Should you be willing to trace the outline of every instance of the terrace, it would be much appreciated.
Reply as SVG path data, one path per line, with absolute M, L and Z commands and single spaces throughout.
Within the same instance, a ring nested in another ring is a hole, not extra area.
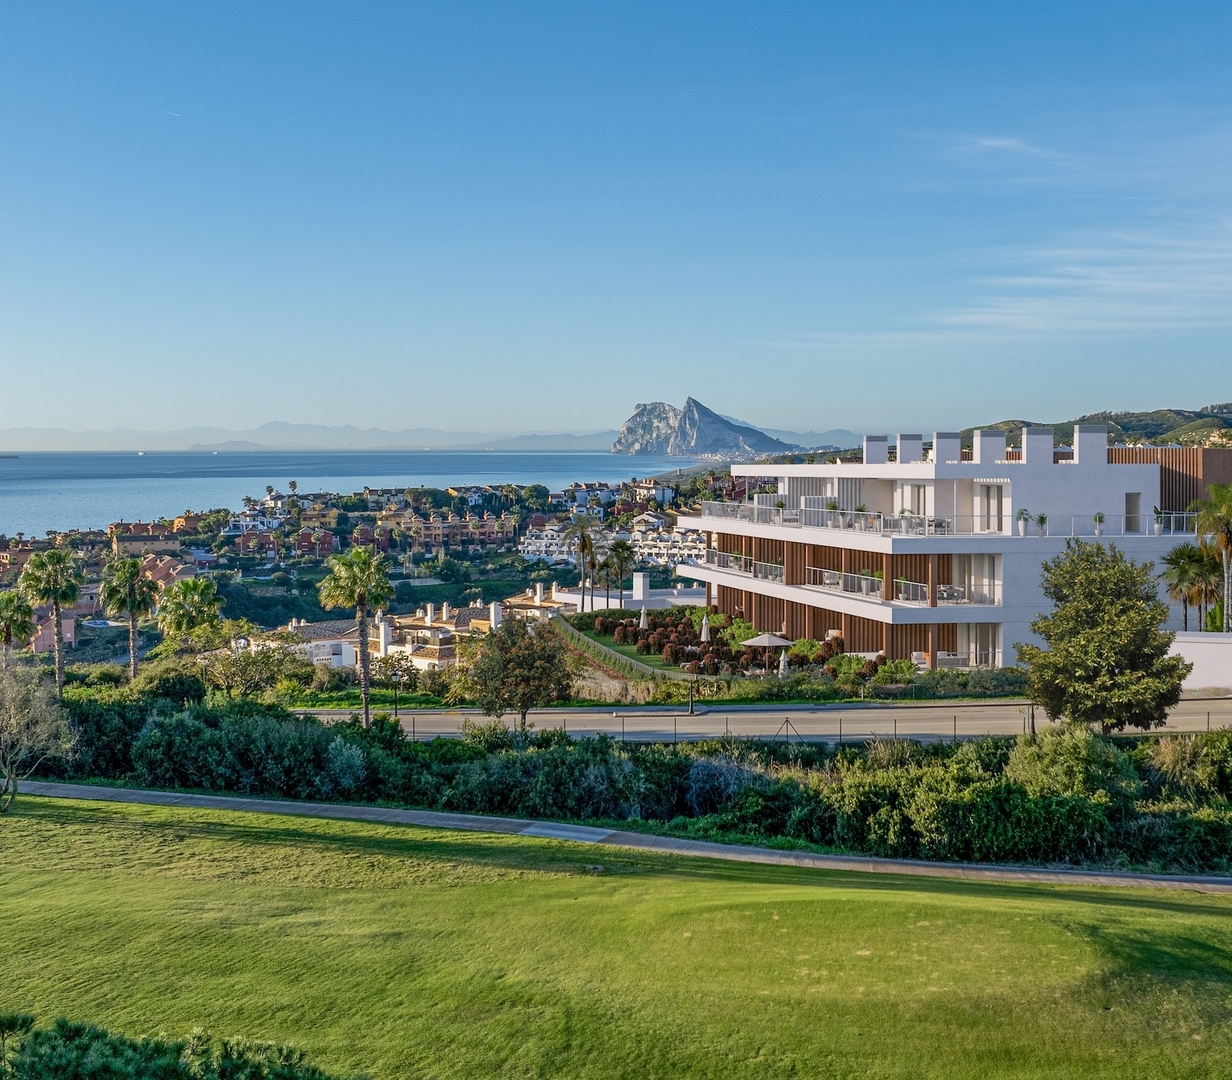
M 880 535 L 910 537 L 982 535 L 995 534 L 1024 537 L 1081 537 L 1167 535 L 1194 535 L 1195 514 L 1168 511 L 1161 514 L 1114 515 L 1093 511 L 1090 515 L 1049 517 L 1012 520 L 1006 515 L 957 515 L 941 516 L 879 513 L 831 508 L 823 509 L 805 506 L 794 508 L 759 505 L 752 502 L 702 502 L 701 518 L 806 529 L 858 532 Z

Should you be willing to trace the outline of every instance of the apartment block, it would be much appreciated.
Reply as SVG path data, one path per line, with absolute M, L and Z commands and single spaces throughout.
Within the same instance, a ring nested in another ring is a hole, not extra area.
M 865 437 L 861 462 L 732 466 L 733 478 L 773 489 L 738 502 L 705 502 L 699 515 L 681 517 L 678 525 L 705 533 L 704 558 L 678 565 L 679 575 L 706 583 L 708 603 L 753 622 L 759 631 L 819 639 L 841 633 L 847 651 L 907 659 L 931 666 L 1002 666 L 1014 663 L 1014 643 L 1032 640 L 1029 623 L 1049 606 L 1040 589 L 1041 564 L 1060 553 L 1071 536 L 1114 543 L 1133 559 L 1157 561 L 1176 543 L 1194 536 L 1190 501 L 1204 495 L 1210 482 L 1232 471 L 1232 450 L 1161 453 L 1165 448 L 1109 447 L 1104 425 L 1076 425 L 1072 452 L 1054 450 L 1052 428 L 1024 428 L 1020 447 L 1008 450 L 1004 430 L 976 430 L 971 450 L 963 450 L 958 433 L 935 433 L 928 451 L 921 435 L 899 434 L 891 461 L 887 436 Z

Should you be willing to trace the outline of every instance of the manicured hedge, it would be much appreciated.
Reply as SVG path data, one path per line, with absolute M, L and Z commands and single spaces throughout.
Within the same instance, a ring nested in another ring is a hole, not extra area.
M 1110 739 L 1082 730 L 1049 729 L 1037 736 L 929 746 L 881 740 L 862 747 L 760 745 L 733 741 L 678 746 L 619 744 L 605 737 L 575 740 L 559 730 L 541 732 L 520 744 L 501 721 L 468 726 L 463 739 L 408 742 L 398 724 L 379 717 L 367 731 L 354 721 L 333 726 L 249 701 L 180 707 L 162 698 L 102 688 L 92 698 L 69 698 L 68 707 L 82 752 L 51 775 L 104 779 L 149 786 L 307 799 L 353 800 L 521 817 L 644 822 L 657 829 L 690 836 L 763 842 L 783 838 L 845 851 L 949 861 L 1047 863 L 1099 863 L 1226 871 L 1232 862 L 1232 733 Z

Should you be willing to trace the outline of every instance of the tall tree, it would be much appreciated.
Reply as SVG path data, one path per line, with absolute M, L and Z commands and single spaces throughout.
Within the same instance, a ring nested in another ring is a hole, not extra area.
M 1191 543 L 1182 543 L 1173 547 L 1162 559 L 1164 569 L 1161 575 L 1170 599 L 1181 604 L 1183 631 L 1188 631 L 1189 606 L 1200 602 L 1200 585 L 1198 574 L 1203 555 L 1199 547 Z
M 331 556 L 326 563 L 329 573 L 318 586 L 321 605 L 327 609 L 347 608 L 354 607 L 357 629 L 361 695 L 363 706 L 363 724 L 366 729 L 370 724 L 370 670 L 368 626 L 370 612 L 387 604 L 393 597 L 394 591 L 387 577 L 383 558 L 370 548 L 354 547 L 344 554 Z
M 1164 724 L 1168 710 L 1179 701 L 1182 682 L 1193 667 L 1181 657 L 1167 655 L 1176 635 L 1165 630 L 1169 609 L 1158 597 L 1153 563 L 1135 563 L 1116 547 L 1070 539 L 1064 553 L 1045 563 L 1042 572 L 1043 593 L 1054 605 L 1052 613 L 1039 615 L 1030 625 L 1047 647 L 1024 643 L 1015 644 L 1018 660 L 1028 668 L 1028 692 L 1052 718 L 1119 729 L 1127 725 L 1145 729 Z
M 159 626 L 165 637 L 186 639 L 197 628 L 219 621 L 224 600 L 218 595 L 216 582 L 210 578 L 199 577 L 179 580 L 168 585 L 159 599 L 157 607 L 157 618 Z
M 10 652 L 15 642 L 23 647 L 34 634 L 35 626 L 33 611 L 27 599 L 16 588 L 0 592 L 0 637 L 5 652 Z
M 619 597 L 619 607 L 623 610 L 624 584 L 625 578 L 636 564 L 636 555 L 632 544 L 626 540 L 615 540 L 608 551 L 618 583 Z
M 486 715 L 503 716 L 507 711 L 519 714 L 519 730 L 524 736 L 527 729 L 526 717 L 530 709 L 545 706 L 570 697 L 571 685 L 564 649 L 554 629 L 547 623 L 532 623 L 518 618 L 512 618 L 502 624 L 485 639 L 477 657 L 471 665 L 468 677 L 475 690 L 477 703 Z
M 129 655 L 130 678 L 136 678 L 138 666 L 138 623 L 140 618 L 148 616 L 153 609 L 158 596 L 158 587 L 145 572 L 141 560 L 135 557 L 112 560 L 104 570 L 100 598 L 105 613 L 114 618 L 125 617 L 128 623 Z
M 62 615 L 63 609 L 76 603 L 84 576 L 73 550 L 63 547 L 55 547 L 34 553 L 27 562 L 19 580 L 19 589 L 32 605 L 48 605 L 52 608 L 56 683 L 57 695 L 62 694 L 64 678 L 64 644 Z
M 1232 604 L 1228 601 L 1232 593 L 1232 483 L 1225 484 L 1213 483 L 1209 486 L 1207 499 L 1196 502 L 1193 507 L 1197 513 L 1195 528 L 1203 550 L 1216 554 L 1221 561 L 1223 574 L 1223 609 L 1222 632 L 1227 633 L 1232 632 Z
M 73 734 L 37 667 L 20 661 L 10 653 L 0 653 L 0 814 L 7 811 L 17 794 L 19 782 L 27 777 L 47 758 L 69 754 L 73 746 Z
M 587 514 L 578 514 L 564 534 L 566 542 L 570 542 L 575 552 L 576 564 L 580 574 L 581 610 L 586 610 L 586 596 L 587 574 L 595 553 L 595 541 L 593 533 L 597 523 L 596 518 Z

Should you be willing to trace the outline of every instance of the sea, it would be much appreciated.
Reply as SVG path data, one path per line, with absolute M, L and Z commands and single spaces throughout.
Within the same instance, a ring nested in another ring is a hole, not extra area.
M 325 492 L 346 493 L 372 488 L 442 487 L 463 484 L 540 484 L 557 491 L 575 481 L 615 481 L 674 472 L 698 463 L 693 460 L 640 455 L 635 458 L 603 452 L 392 451 L 297 452 L 293 451 L 148 452 L 37 452 L 0 455 L 0 534 L 42 535 L 49 530 L 103 528 L 116 520 L 147 520 L 174 516 L 186 510 L 240 509 L 244 495 L 263 499 L 267 484 L 286 493 L 289 480 L 296 480 L 299 493 Z

